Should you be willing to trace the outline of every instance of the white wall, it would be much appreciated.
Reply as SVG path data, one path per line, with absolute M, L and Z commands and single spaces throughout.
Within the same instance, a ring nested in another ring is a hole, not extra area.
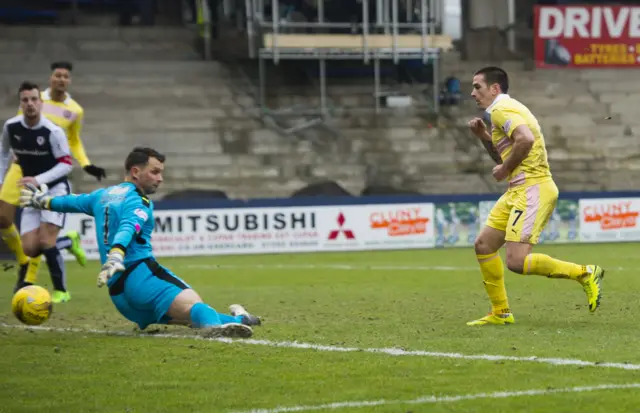
M 473 29 L 493 27 L 504 28 L 508 26 L 509 19 L 508 16 L 508 0 L 473 0 L 469 2 L 470 6 L 469 14 L 470 27 Z
M 462 35 L 461 20 L 462 17 L 461 12 L 461 0 L 441 0 L 444 2 L 443 29 L 443 34 L 450 35 L 454 40 L 460 39 Z

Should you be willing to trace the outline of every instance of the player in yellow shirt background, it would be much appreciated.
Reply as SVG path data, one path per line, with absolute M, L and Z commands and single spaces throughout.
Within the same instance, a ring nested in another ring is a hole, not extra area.
M 551 174 L 543 135 L 538 121 L 526 106 L 508 95 L 509 81 L 507 73 L 498 67 L 485 67 L 474 74 L 472 96 L 491 119 L 491 133 L 481 118 L 474 118 L 469 123 L 470 130 L 478 137 L 498 164 L 493 169 L 493 176 L 498 182 L 508 180 L 509 186 L 492 209 L 484 227 L 475 242 L 475 250 L 483 278 L 484 285 L 493 307 L 488 316 L 466 323 L 471 326 L 490 325 L 507 325 L 515 322 L 507 297 L 504 279 L 504 266 L 498 251 L 506 243 L 506 267 L 515 273 L 573 280 L 581 284 L 588 298 L 589 311 L 593 312 L 599 307 L 601 298 L 601 283 L 605 271 L 597 265 L 581 265 L 558 260 L 548 255 L 531 252 L 557 204 L 558 191 Z
M 51 75 L 49 81 L 49 88 L 41 93 L 43 102 L 42 113 L 50 120 L 64 130 L 67 136 L 71 153 L 85 171 L 99 180 L 106 176 L 105 170 L 92 164 L 87 157 L 83 144 L 80 138 L 84 116 L 84 109 L 67 93 L 71 80 L 72 63 L 67 62 L 53 62 L 51 66 Z M 16 163 L 12 163 L 5 176 L 4 183 L 0 189 L 0 234 L 9 248 L 15 255 L 20 267 L 16 289 L 36 282 L 37 274 L 41 260 L 41 256 L 30 260 L 23 251 L 19 233 L 14 223 L 16 208 L 19 203 L 19 190 L 18 182 L 22 177 L 22 171 Z M 59 239 L 57 244 L 60 249 L 68 249 L 83 266 L 86 261 L 86 257 L 80 245 L 79 235 L 75 232 L 70 232 L 65 236 Z M 70 299 L 69 291 L 53 291 L 52 298 L 55 303 L 64 302 Z

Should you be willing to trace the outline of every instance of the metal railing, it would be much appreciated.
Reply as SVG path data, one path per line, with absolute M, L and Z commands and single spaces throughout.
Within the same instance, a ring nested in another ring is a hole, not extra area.
M 413 20 L 413 0 L 402 1 L 398 0 L 362 0 L 361 15 L 362 23 L 326 21 L 325 10 L 325 0 L 318 0 L 317 21 L 298 22 L 284 21 L 279 18 L 281 9 L 279 0 L 271 0 L 271 21 L 264 16 L 265 0 L 245 0 L 245 6 L 250 52 L 252 59 L 260 55 L 271 58 L 276 62 L 282 58 L 294 58 L 298 59 L 307 57 L 318 58 L 362 58 L 366 62 L 375 57 L 386 59 L 391 58 L 396 63 L 403 58 L 422 58 L 425 63 L 436 50 L 428 43 L 437 33 L 442 21 L 442 0 L 418 0 L 420 5 L 420 14 L 418 22 L 409 21 L 401 22 L 399 16 L 399 3 L 404 4 L 408 20 Z M 362 39 L 363 47 L 361 53 L 345 53 L 325 51 L 296 50 L 289 53 L 279 48 L 278 38 L 285 30 L 300 29 L 311 30 L 318 33 L 328 29 L 347 29 L 358 32 Z M 398 44 L 401 29 L 408 29 L 420 33 L 422 40 L 420 50 L 402 50 Z M 390 51 L 370 48 L 370 38 L 378 32 L 392 36 L 392 46 Z M 270 50 L 258 47 L 263 33 L 272 33 L 274 43 Z M 375 1 L 375 21 L 370 23 L 369 7 Z
M 272 0 L 269 6 L 265 0 L 245 0 L 244 4 L 245 8 L 250 57 L 259 59 L 259 100 L 263 110 L 266 106 L 265 92 L 266 86 L 266 61 L 270 60 L 276 65 L 283 59 L 306 60 L 318 60 L 320 106 L 319 113 L 321 118 L 327 117 L 327 60 L 361 60 L 366 64 L 373 62 L 373 93 L 376 113 L 381 111 L 380 98 L 386 94 L 381 91 L 380 60 L 391 60 L 397 64 L 402 60 L 421 60 L 425 64 L 433 64 L 433 109 L 438 112 L 439 90 L 439 81 L 438 64 L 440 49 L 432 44 L 441 24 L 443 7 L 442 0 L 410 0 L 406 1 L 394 0 L 362 0 L 359 18 L 360 22 L 348 22 L 328 21 L 325 12 L 325 0 L 317 1 L 317 21 L 287 21 L 281 18 L 282 4 L 277 0 Z M 341 29 L 348 32 L 342 34 L 357 38 L 362 47 L 341 47 L 337 45 L 330 47 L 283 47 L 284 36 L 297 35 L 307 35 L 310 40 L 313 35 L 321 35 L 327 31 Z M 420 36 L 420 47 L 403 47 L 402 38 L 408 34 L 412 37 Z M 389 47 L 380 47 L 380 43 L 372 45 L 373 41 L 378 40 L 380 35 L 390 39 Z M 400 14 L 401 5 L 405 7 L 407 21 L 400 21 Z M 375 19 L 370 19 L 370 7 L 374 5 Z M 269 35 L 270 45 L 263 44 L 264 35 Z M 419 5 L 419 14 L 416 18 L 414 8 Z M 291 108 L 287 108 L 282 111 L 291 115 Z M 270 17 L 264 16 L 268 10 L 272 13 Z M 308 124 L 315 124 L 314 119 Z

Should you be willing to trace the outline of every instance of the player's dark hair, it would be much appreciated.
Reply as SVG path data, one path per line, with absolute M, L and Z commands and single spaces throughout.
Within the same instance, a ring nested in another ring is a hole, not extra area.
M 125 168 L 126 172 L 130 172 L 134 166 L 141 167 L 145 167 L 148 163 L 150 158 L 154 158 L 163 164 L 165 161 L 165 156 L 157 151 L 151 148 L 145 147 L 135 147 L 129 154 L 126 159 L 125 164 Z
M 483 75 L 488 86 L 495 84 L 499 85 L 502 93 L 508 93 L 509 87 L 509 81 L 507 73 L 502 69 L 498 67 L 493 66 L 489 66 L 481 69 L 477 71 L 474 75 Z
M 27 81 L 25 81 L 20 84 L 19 88 L 18 93 L 19 94 L 24 91 L 29 91 L 34 89 L 38 90 L 38 97 L 40 93 L 40 89 L 37 84 Z
M 70 72 L 72 71 L 73 67 L 72 63 L 67 61 L 56 61 L 58 62 L 53 62 L 50 67 L 51 71 L 55 71 L 57 69 L 65 69 L 69 71 Z

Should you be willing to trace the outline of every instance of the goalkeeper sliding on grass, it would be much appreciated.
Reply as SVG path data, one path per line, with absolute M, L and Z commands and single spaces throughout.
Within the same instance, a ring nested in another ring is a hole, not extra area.
M 253 334 L 251 326 L 260 325 L 260 320 L 246 311 L 241 305 L 235 304 L 230 306 L 231 315 L 220 314 L 203 302 L 197 293 L 181 279 L 158 263 L 153 257 L 151 237 L 154 228 L 153 205 L 146 195 L 154 193 L 162 182 L 165 156 L 152 149 L 148 148 L 135 148 L 127 157 L 125 167 L 127 175 L 125 182 L 115 186 L 99 189 L 89 194 L 50 197 L 45 186 L 39 188 L 28 186 L 21 190 L 20 206 L 70 213 L 83 213 L 94 217 L 96 222 L 96 237 L 100 252 L 102 267 L 98 277 L 98 288 L 107 284 L 112 301 L 120 313 L 143 329 L 153 323 L 187 325 L 201 330 L 204 336 L 249 337 Z

